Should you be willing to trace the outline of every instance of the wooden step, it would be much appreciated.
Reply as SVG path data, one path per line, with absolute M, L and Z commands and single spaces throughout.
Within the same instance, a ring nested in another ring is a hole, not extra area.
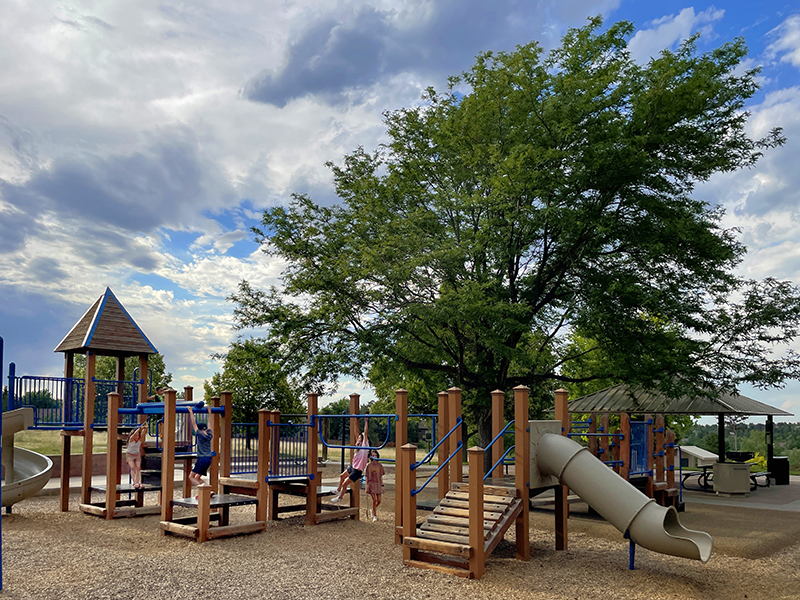
M 459 527 L 469 527 L 469 519 L 464 517 L 456 517 L 434 513 L 429 515 L 427 519 L 428 522 Z M 494 529 L 498 521 L 484 521 L 484 529 Z
M 417 537 L 430 540 L 439 541 L 469 546 L 469 535 L 446 533 L 428 529 L 418 528 L 417 531 Z
M 469 509 L 459 509 L 440 505 L 433 510 L 434 514 L 437 514 L 456 517 L 462 517 L 469 518 Z M 496 512 L 484 511 L 483 516 L 484 520 L 491 521 L 498 521 L 502 518 L 503 512 Z
M 488 502 L 493 503 L 507 505 L 514 501 L 514 497 L 506 496 L 499 496 L 488 494 L 484 494 L 484 502 Z M 465 501 L 469 500 L 469 492 L 451 491 L 453 490 L 447 492 L 445 497 L 448 499 Z
M 424 531 L 434 531 L 443 533 L 468 537 L 469 533 L 468 527 L 459 527 L 441 524 L 436 522 L 425 521 L 418 528 Z M 484 529 L 484 538 L 488 538 L 492 529 Z
M 416 537 L 405 537 L 403 540 L 403 545 L 419 550 L 455 556 L 467 559 L 472 555 L 472 549 L 468 544 L 454 543 Z
M 484 495 L 493 495 L 507 497 L 516 498 L 516 489 L 513 487 L 489 486 L 484 486 Z M 466 482 L 454 482 L 451 487 L 452 491 L 463 492 L 469 492 L 469 484 Z
M 472 578 L 472 574 L 469 570 L 468 566 L 457 566 L 435 562 L 431 562 L 424 560 L 404 560 L 404 565 L 419 568 L 433 570 L 464 578 Z
M 468 509 L 471 503 L 467 500 L 444 498 L 439 502 L 439 506 L 443 506 L 462 509 Z M 501 513 L 505 511 L 509 505 L 509 503 L 500 504 L 500 503 L 487 502 L 484 497 L 484 511 Z

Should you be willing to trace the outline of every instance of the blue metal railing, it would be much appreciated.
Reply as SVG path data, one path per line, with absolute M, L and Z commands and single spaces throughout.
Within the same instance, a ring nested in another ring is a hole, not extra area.
M 349 415 L 328 415 L 320 414 L 315 416 L 314 420 L 319 422 L 315 425 L 318 427 L 319 437 L 322 444 L 329 449 L 380 450 L 386 446 L 390 438 L 392 420 L 397 419 L 397 415 L 393 414 L 371 414 Z M 358 446 L 342 444 L 332 444 L 324 439 L 322 428 L 322 419 L 341 418 L 357 418 L 387 418 L 386 436 L 383 442 L 380 446 Z
M 511 425 L 515 424 L 515 420 L 511 420 L 489 443 L 484 450 L 484 454 L 489 453 L 493 445 L 504 435 Z M 504 460 L 515 447 L 515 445 L 511 445 L 504 453 L 501 457 L 487 472 L 483 478 L 484 482 L 498 466 L 502 464 Z
M 257 472 L 258 444 L 258 423 L 233 423 L 232 428 L 231 451 L 231 474 L 234 475 L 253 473 Z
M 75 378 L 26 376 L 16 377 L 15 363 L 10 363 L 8 379 L 8 402 L 7 407 L 8 411 L 27 406 L 34 407 L 34 429 L 51 429 L 82 425 L 83 421 L 84 380 Z
M 439 446 L 449 439 L 451 435 L 459 429 L 463 423 L 463 419 L 459 417 L 455 425 L 430 451 L 423 459 L 408 466 L 412 471 L 417 469 L 418 467 L 431 461 L 431 460 Z M 447 459 L 442 462 L 431 476 L 418 488 L 410 490 L 411 497 L 415 496 L 422 491 L 455 456 L 457 456 L 463 447 L 463 443 L 459 439 L 456 449 Z
M 308 432 L 310 427 L 315 427 L 317 423 L 305 423 L 297 424 L 289 422 L 285 423 L 273 423 L 268 420 L 268 426 L 272 428 L 271 438 L 279 443 L 271 444 L 270 468 L 266 480 L 291 477 L 311 477 L 308 462 Z

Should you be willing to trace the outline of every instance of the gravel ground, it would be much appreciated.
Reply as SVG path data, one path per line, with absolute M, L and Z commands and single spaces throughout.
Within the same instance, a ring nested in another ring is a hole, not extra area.
M 387 492 L 377 523 L 348 520 L 305 528 L 301 514 L 270 525 L 265 533 L 200 543 L 161 534 L 157 516 L 107 521 L 77 513 L 77 495 L 72 496 L 72 512 L 60 514 L 56 496 L 42 496 L 14 505 L 14 514 L 3 516 L 3 599 L 209 598 L 222 599 L 262 598 L 313 599 L 395 598 L 400 599 L 595 599 L 600 598 L 729 600 L 739 598 L 773 600 L 800 597 L 800 513 L 692 505 L 680 517 L 687 526 L 708 531 L 715 539 L 714 553 L 706 565 L 637 548 L 636 570 L 629 572 L 627 544 L 609 524 L 576 514 L 570 518 L 569 551 L 554 552 L 553 513 L 531 512 L 531 562 L 514 560 L 513 528 L 487 562 L 486 575 L 474 582 L 431 571 L 402 567 L 401 548 L 393 544 L 393 497 Z M 233 510 L 232 522 L 251 520 L 255 512 L 251 506 Z

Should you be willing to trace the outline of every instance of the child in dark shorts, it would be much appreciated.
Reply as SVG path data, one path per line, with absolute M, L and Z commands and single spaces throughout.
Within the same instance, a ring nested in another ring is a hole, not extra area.
M 202 476 L 207 474 L 214 454 L 211 448 L 211 442 L 213 438 L 213 431 L 207 427 L 206 423 L 197 423 L 192 409 L 189 405 L 188 411 L 193 430 L 196 438 L 196 449 L 198 456 L 197 460 L 188 478 L 193 487 L 203 484 Z
M 337 494 L 330 502 L 335 503 L 340 502 L 349 484 L 355 484 L 361 479 L 368 460 L 368 419 L 365 418 L 364 431 L 358 437 L 355 445 L 365 447 L 363 449 L 356 451 L 352 462 L 341 475 L 339 484 L 337 488 Z

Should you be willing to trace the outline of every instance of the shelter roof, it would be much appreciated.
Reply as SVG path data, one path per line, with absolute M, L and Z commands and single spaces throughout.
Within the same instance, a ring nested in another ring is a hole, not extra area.
M 661 392 L 629 387 L 621 384 L 569 401 L 569 411 L 579 413 L 602 412 L 616 413 L 625 412 L 633 414 L 649 413 L 670 414 L 708 415 L 733 414 L 753 416 L 792 416 L 792 414 L 742 395 L 722 393 L 715 399 L 701 396 L 685 396 L 675 399 L 669 398 Z
M 101 355 L 119 356 L 123 357 L 144 354 L 154 354 L 159 353 L 109 288 L 106 288 L 105 292 L 85 313 L 56 347 L 55 352 L 66 352 L 71 351 L 84 354 L 89 350 Z

